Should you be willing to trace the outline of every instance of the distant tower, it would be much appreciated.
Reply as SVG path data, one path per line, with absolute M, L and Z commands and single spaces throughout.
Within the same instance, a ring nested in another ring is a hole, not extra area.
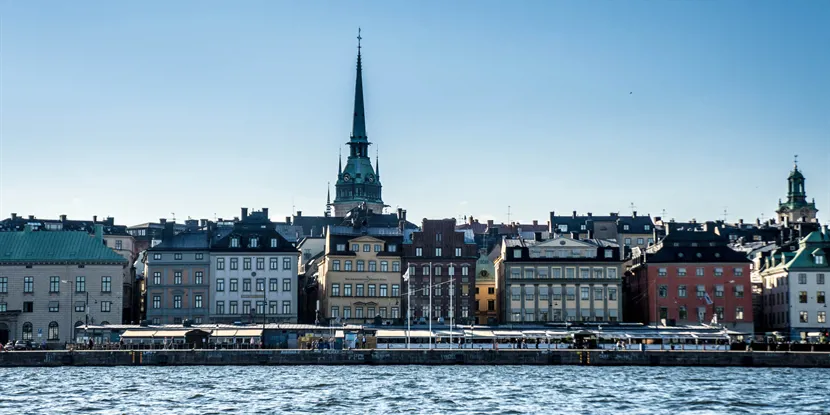
M 807 202 L 807 198 L 805 186 L 805 178 L 798 168 L 796 154 L 794 162 L 794 166 L 788 178 L 788 188 L 787 201 L 783 203 L 779 200 L 779 206 L 776 212 L 778 216 L 778 220 L 782 222 L 786 219 L 792 223 L 799 222 L 818 223 L 817 214 L 818 210 L 815 205 L 815 201 Z
M 330 195 L 330 183 L 331 182 L 327 183 L 327 197 L 325 213 L 324 217 L 330 217 L 331 215 L 331 211 L 332 205 Z
M 349 153 L 345 167 L 339 167 L 335 199 L 333 203 L 335 217 L 343 217 L 352 209 L 365 203 L 366 207 L 376 213 L 382 213 L 384 206 L 382 198 L 382 187 L 378 173 L 372 165 L 368 149 L 371 144 L 368 140 L 365 119 L 362 74 L 361 38 L 359 29 L 358 42 L 358 49 L 352 133 L 348 143 Z

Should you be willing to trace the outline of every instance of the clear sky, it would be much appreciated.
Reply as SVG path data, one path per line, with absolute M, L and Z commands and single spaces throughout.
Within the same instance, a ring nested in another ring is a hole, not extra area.
M 0 1 L 0 214 L 80 218 L 110 215 L 127 225 L 173 217 L 213 218 L 239 215 L 239 207 L 270 207 L 274 220 L 290 214 L 293 206 L 307 215 L 323 213 L 327 182 L 335 182 L 338 150 L 349 138 L 354 90 L 357 27 L 363 28 L 364 76 L 368 136 L 379 150 L 384 202 L 407 209 L 411 220 L 467 215 L 506 222 L 509 205 L 512 220 L 547 220 L 550 211 L 629 212 L 632 201 L 640 212 L 686 220 L 722 219 L 725 207 L 730 221 L 772 216 L 778 199 L 786 196 L 786 179 L 795 153 L 824 222 L 830 217 L 830 2 L 821 0 L 781 1 L 479 1 L 129 1 Z

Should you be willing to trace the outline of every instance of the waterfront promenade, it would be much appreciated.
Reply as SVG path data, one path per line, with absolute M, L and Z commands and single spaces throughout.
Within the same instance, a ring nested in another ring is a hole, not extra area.
M 179 350 L 41 351 L 21 351 L 0 353 L 0 367 L 101 366 L 146 366 L 169 365 L 173 366 L 260 365 L 574 365 L 597 366 L 718 366 L 830 368 L 830 353 L 822 352 L 707 351 L 653 350 L 641 351 L 619 350 L 415 350 L 385 350 L 379 349 L 337 350 Z

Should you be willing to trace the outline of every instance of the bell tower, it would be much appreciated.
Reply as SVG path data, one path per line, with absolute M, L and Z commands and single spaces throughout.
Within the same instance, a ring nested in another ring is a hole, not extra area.
M 794 161 L 794 166 L 788 178 L 788 186 L 787 201 L 783 202 L 779 199 L 779 207 L 776 211 L 778 218 L 780 222 L 787 220 L 792 223 L 800 222 L 813 223 L 818 223 L 817 214 L 818 210 L 815 206 L 815 201 L 808 202 L 805 187 L 805 177 L 798 168 L 797 159 L 797 154 Z

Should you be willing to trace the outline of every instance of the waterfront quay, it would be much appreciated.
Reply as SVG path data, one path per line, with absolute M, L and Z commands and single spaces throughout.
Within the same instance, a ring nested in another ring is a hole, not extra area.
M 545 350 L 525 349 L 491 350 L 410 350 L 402 349 L 392 350 L 370 349 L 348 350 L 255 350 L 108 350 L 70 351 L 25 351 L 0 353 L 0 367 L 114 366 L 210 366 L 233 365 L 572 365 L 595 366 L 707 366 L 764 367 L 830 368 L 830 352 L 709 351 L 655 350 L 642 351 L 590 349 Z

